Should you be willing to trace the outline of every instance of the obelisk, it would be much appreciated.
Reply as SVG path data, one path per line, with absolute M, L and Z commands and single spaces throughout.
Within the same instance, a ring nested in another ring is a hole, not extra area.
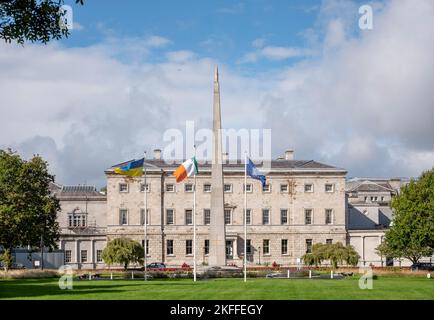
M 221 120 L 220 93 L 218 67 L 215 67 L 214 82 L 213 113 L 213 144 L 212 167 L 211 179 L 212 183 L 211 188 L 211 213 L 209 239 L 209 258 L 208 263 L 210 267 L 215 266 L 226 266 L 225 237 L 224 208 L 223 178 L 222 153 Z

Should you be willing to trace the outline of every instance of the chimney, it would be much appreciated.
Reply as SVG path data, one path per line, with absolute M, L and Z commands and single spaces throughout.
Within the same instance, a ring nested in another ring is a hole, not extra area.
M 290 149 L 291 150 L 286 150 L 285 153 L 285 160 L 294 160 L 294 150 Z
M 156 160 L 160 160 L 161 158 L 161 149 L 154 149 L 154 159 Z

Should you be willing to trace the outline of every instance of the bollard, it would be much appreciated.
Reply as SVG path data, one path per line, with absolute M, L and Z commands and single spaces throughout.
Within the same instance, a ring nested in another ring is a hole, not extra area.
M 309 279 L 313 278 L 312 277 L 312 272 L 313 271 L 309 270 Z
M 287 278 L 290 278 L 290 271 L 288 268 L 287 273 Z
M 110 275 L 110 279 L 113 280 L 113 273 L 111 271 Z
M 427 276 L 428 279 L 432 278 L 431 277 L 430 273 L 428 273 Z
M 334 278 L 334 274 L 332 269 L 331 274 L 331 279 L 333 279 Z
M 134 271 L 132 271 L 131 275 L 131 279 L 134 279 Z
M 91 280 L 91 273 L 89 272 L 88 276 L 88 280 Z

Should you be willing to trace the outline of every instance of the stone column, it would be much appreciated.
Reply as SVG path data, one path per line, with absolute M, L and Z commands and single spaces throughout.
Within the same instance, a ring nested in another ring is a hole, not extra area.
M 94 256 L 95 256 L 94 249 L 94 241 L 92 238 L 90 241 L 90 261 L 93 267 L 95 267 L 95 263 Z
M 77 240 L 75 240 L 75 261 L 77 265 L 78 268 L 80 261 L 79 245 L 79 241 Z
M 219 85 L 218 70 L 216 66 L 215 70 L 214 83 L 213 118 L 213 146 L 212 171 L 211 210 L 210 233 L 210 243 L 209 266 L 222 266 L 226 265 L 225 246 L 225 235 L 224 212 L 223 176 L 222 156 L 221 125 L 220 92 Z

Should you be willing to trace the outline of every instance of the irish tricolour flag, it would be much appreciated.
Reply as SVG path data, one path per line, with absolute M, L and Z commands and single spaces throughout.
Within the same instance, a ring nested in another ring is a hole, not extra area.
M 173 174 L 176 178 L 176 182 L 180 182 L 184 180 L 185 178 L 189 177 L 198 173 L 198 165 L 195 157 L 192 158 L 187 160 L 183 163 L 175 170 Z

